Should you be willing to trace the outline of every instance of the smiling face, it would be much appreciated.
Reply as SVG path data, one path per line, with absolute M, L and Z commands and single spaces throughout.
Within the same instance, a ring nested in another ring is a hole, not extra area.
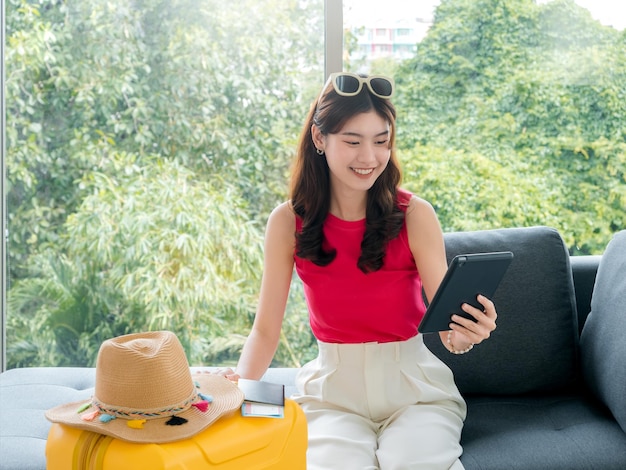
M 317 148 L 324 150 L 330 171 L 330 179 L 332 191 L 366 191 L 370 189 L 376 180 L 386 168 L 390 158 L 390 127 L 389 122 L 374 111 L 357 114 L 346 122 L 344 126 L 336 133 L 323 135 L 314 124 L 312 131 L 313 140 Z

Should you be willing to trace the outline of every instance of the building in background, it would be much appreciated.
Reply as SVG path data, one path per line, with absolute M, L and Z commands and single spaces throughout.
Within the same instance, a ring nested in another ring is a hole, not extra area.
M 414 56 L 417 43 L 424 38 L 433 22 L 433 16 L 429 15 L 394 17 L 389 16 L 359 20 L 360 19 L 347 19 L 345 26 L 352 36 L 352 42 L 348 48 L 348 59 L 350 64 L 357 65 L 357 69 L 368 69 L 371 62 L 379 59 L 390 58 L 400 61 Z
M 354 53 L 357 58 L 369 60 L 384 57 L 392 57 L 398 59 L 405 59 L 414 55 L 416 45 L 426 34 L 432 23 L 432 19 L 415 18 L 411 19 L 385 20 L 381 19 L 364 26 L 352 28 L 352 32 L 357 40 L 358 48 Z
M 433 22 L 434 12 L 441 0 L 420 0 L 416 1 L 398 0 L 385 0 L 385 8 L 381 10 L 379 3 L 372 0 L 343 0 L 344 10 L 344 28 L 352 37 L 344 56 L 353 71 L 364 72 L 368 71 L 373 60 L 388 58 L 403 60 L 412 56 L 415 52 L 416 45 L 424 38 Z M 589 10 L 592 17 L 605 25 L 624 31 L 626 24 L 626 2 L 613 0 L 574 0 L 578 5 Z M 554 0 L 537 0 L 537 3 L 546 3 Z

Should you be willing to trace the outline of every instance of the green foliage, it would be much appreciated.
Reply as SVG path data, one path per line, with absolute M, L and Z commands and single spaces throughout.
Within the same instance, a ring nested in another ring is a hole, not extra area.
M 264 217 L 285 194 L 285 176 L 292 144 L 313 93 L 310 84 L 321 76 L 320 67 L 313 65 L 302 71 L 304 64 L 321 64 L 322 19 L 310 20 L 307 8 L 320 8 L 321 2 L 265 0 L 263 9 L 253 0 L 241 0 L 237 8 L 217 0 L 205 0 L 200 4 L 191 0 L 144 0 L 131 6 L 128 2 L 100 0 L 78 2 L 10 0 L 7 5 L 7 156 L 11 237 L 12 274 L 21 277 L 21 270 L 30 253 L 46 242 L 55 243 L 64 219 L 73 212 L 83 196 L 74 181 L 103 164 L 110 143 L 117 149 L 142 156 L 153 154 L 175 159 L 203 174 L 219 174 L 237 184 L 244 197 L 249 200 L 251 217 Z M 313 34 L 300 34 L 304 27 Z
M 558 223 L 560 214 L 553 212 L 556 195 L 552 187 L 536 177 L 527 165 L 506 166 L 476 152 L 460 150 L 453 151 L 432 146 L 417 145 L 412 151 L 402 153 L 404 171 L 405 187 L 431 202 L 439 217 L 444 231 L 460 231 L 522 226 L 551 225 Z
M 132 332 L 167 329 L 178 334 L 192 364 L 232 363 L 238 356 L 253 319 L 262 269 L 262 231 L 245 211 L 246 202 L 237 195 L 236 188 L 218 178 L 207 181 L 198 180 L 196 174 L 175 161 L 154 157 L 145 159 L 142 167 L 130 154 L 115 154 L 106 171 L 90 173 L 81 183 L 87 195 L 78 210 L 66 220 L 61 257 L 50 251 L 37 258 L 37 275 L 20 281 L 11 290 L 12 327 L 46 338 L 45 346 L 34 347 L 25 340 L 15 342 L 11 351 L 15 365 L 38 363 L 48 365 L 94 365 L 97 347 L 104 339 Z M 276 364 L 298 364 L 301 351 L 315 344 L 302 317 L 307 314 L 295 284 Z
M 27 365 L 91 365 L 103 339 L 133 331 L 166 328 L 178 333 L 193 364 L 234 364 L 254 316 L 261 272 L 263 227 L 270 210 L 286 197 L 286 178 L 302 120 L 322 81 L 323 2 L 319 0 L 202 0 L 88 0 L 7 0 L 6 89 L 9 232 L 8 367 Z M 443 0 L 427 37 L 418 46 L 415 58 L 401 63 L 382 59 L 370 65 L 372 73 L 394 74 L 397 83 L 398 149 L 405 168 L 405 187 L 432 202 L 446 231 L 546 224 L 558 228 L 573 253 L 600 253 L 612 234 L 626 225 L 626 33 L 602 26 L 571 0 L 556 0 L 539 6 L 532 0 Z M 275 365 L 299 365 L 316 355 L 316 344 L 309 330 L 301 283 L 294 277 Z
M 555 226 L 562 233 L 572 253 L 600 253 L 614 232 L 625 227 L 626 187 L 626 77 L 625 34 L 599 24 L 583 9 L 570 0 L 557 0 L 541 6 L 530 0 L 450 0 L 442 2 L 429 35 L 419 44 L 416 58 L 401 65 L 398 75 L 399 146 L 406 152 L 407 177 L 418 193 L 431 195 L 431 186 L 443 191 L 431 196 L 460 210 L 451 210 L 444 204 L 436 203 L 443 226 L 450 231 L 465 226 L 464 218 L 475 219 L 481 223 L 469 224 L 474 228 L 538 224 Z M 473 211 L 481 208 L 477 218 Z M 479 207 L 469 201 L 479 201 Z
M 287 169 L 297 133 L 321 76 L 323 16 L 309 14 L 322 9 L 322 0 L 239 0 L 236 5 L 216 0 L 146 0 L 135 2 L 92 0 L 85 2 L 7 0 L 7 141 L 10 277 L 9 363 L 90 363 L 102 338 L 142 328 L 170 328 L 177 331 L 194 360 L 232 359 L 237 338 L 247 333 L 253 315 L 261 251 L 258 241 L 266 214 L 285 197 Z M 276 357 L 289 359 L 284 341 Z
M 197 338 L 213 338 L 248 332 L 261 270 L 261 233 L 245 212 L 245 204 L 230 186 L 218 180 L 207 182 L 197 179 L 195 174 L 174 161 L 154 159 L 141 168 L 130 155 L 117 155 L 106 172 L 91 173 L 82 183 L 88 195 L 78 209 L 66 222 L 62 258 L 49 253 L 40 260 L 40 276 L 23 280 L 11 292 L 11 306 L 45 319 L 44 326 L 54 333 L 60 363 L 90 363 L 93 359 L 93 348 L 84 352 L 79 346 L 129 332 L 162 329 L 174 330 L 188 350 Z M 33 297 L 25 294 L 37 292 L 40 287 L 44 294 L 39 305 L 33 305 Z M 18 302 L 19 297 L 28 300 L 22 307 Z M 200 355 L 189 360 L 206 359 Z

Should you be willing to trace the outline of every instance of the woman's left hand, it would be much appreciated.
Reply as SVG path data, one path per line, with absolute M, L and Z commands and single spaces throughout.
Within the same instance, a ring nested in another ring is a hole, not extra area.
M 476 321 L 457 315 L 452 315 L 450 326 L 454 333 L 454 344 L 479 344 L 490 337 L 491 333 L 496 329 L 496 325 L 497 313 L 493 302 L 489 299 L 481 295 L 477 297 L 479 303 L 484 307 L 483 311 L 468 304 L 462 304 L 463 311 L 473 317 Z

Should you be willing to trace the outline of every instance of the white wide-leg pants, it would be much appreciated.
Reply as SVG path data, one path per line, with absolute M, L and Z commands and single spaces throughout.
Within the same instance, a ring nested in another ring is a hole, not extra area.
M 319 342 L 319 356 L 304 366 L 299 373 L 297 380 L 298 393 L 293 397 L 305 411 L 308 423 L 309 443 L 307 454 L 307 470 L 390 470 L 394 469 L 427 470 L 464 469 L 459 459 L 462 452 L 460 444 L 461 429 L 466 415 L 466 405 L 456 387 L 451 370 L 424 346 L 422 335 L 418 335 L 406 341 L 386 343 L 340 344 Z

